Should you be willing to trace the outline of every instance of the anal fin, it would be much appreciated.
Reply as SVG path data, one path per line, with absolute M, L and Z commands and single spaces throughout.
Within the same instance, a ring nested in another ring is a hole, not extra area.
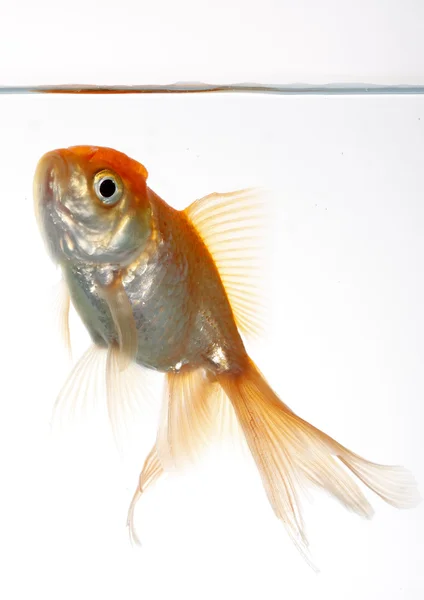
M 196 370 L 184 369 L 180 372 L 172 372 L 167 374 L 162 410 L 156 445 L 159 458 L 165 470 L 171 470 L 181 468 L 197 460 L 211 439 L 214 427 L 213 408 L 213 397 L 219 387 L 214 380 L 209 377 L 205 369 L 201 368 Z

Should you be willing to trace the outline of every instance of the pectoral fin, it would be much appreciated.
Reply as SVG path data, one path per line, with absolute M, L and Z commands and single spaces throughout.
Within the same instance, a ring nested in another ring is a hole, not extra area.
M 60 335 L 61 340 L 67 352 L 69 359 L 72 359 L 71 343 L 69 323 L 70 297 L 69 291 L 65 279 L 62 278 L 55 288 L 55 296 L 53 306 L 53 311 L 55 323 Z
M 138 345 L 138 338 L 136 325 L 132 311 L 132 307 L 119 276 L 110 285 L 98 285 L 98 294 L 107 304 L 117 331 L 119 348 L 119 366 L 120 370 L 124 370 L 131 362 L 135 361 Z
M 58 396 L 53 410 L 52 421 L 52 426 L 62 428 L 66 423 L 80 421 L 86 417 L 89 408 L 93 408 L 104 389 L 104 376 L 106 364 L 107 350 L 100 348 L 93 344 L 86 351 L 76 363 L 69 375 Z
M 145 369 L 132 361 L 123 372 L 120 368 L 121 353 L 118 346 L 112 345 L 108 348 L 100 348 L 93 343 L 75 364 L 66 381 L 58 397 L 53 411 L 52 422 L 53 427 L 61 429 L 69 424 L 76 424 L 85 421 L 89 414 L 94 412 L 105 402 L 110 423 L 115 442 L 119 451 L 129 448 L 142 414 L 144 419 L 151 411 L 152 401 L 151 379 Z

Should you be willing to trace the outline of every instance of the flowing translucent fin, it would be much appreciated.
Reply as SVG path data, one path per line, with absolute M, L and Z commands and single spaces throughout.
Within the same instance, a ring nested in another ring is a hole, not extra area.
M 263 189 L 247 189 L 224 194 L 215 193 L 198 200 L 185 209 L 186 214 L 207 246 L 216 264 L 232 307 L 237 325 L 241 332 L 249 337 L 256 337 L 261 335 L 268 325 L 264 289 L 266 289 L 267 263 L 266 245 L 271 231 L 268 225 L 270 217 L 270 202 L 266 203 L 267 195 Z
M 163 469 L 158 457 L 156 446 L 154 446 L 150 452 L 146 459 L 141 473 L 139 478 L 139 482 L 136 490 L 134 494 L 129 508 L 127 520 L 127 525 L 129 529 L 130 538 L 133 543 L 140 545 L 140 541 L 135 529 L 134 520 L 134 513 L 137 502 L 148 487 L 157 481 L 163 473 Z
M 232 403 L 252 454 L 259 470 L 266 493 L 277 517 L 284 522 L 291 537 L 304 556 L 308 561 L 307 548 L 308 544 L 299 504 L 299 490 L 302 485 L 311 483 L 328 491 L 349 509 L 363 517 L 370 518 L 374 511 L 362 491 L 344 466 L 357 476 L 362 482 L 387 502 L 397 508 L 408 508 L 416 506 L 420 499 L 415 482 L 411 474 L 401 467 L 374 464 L 355 454 L 293 413 L 275 394 L 251 360 L 240 375 L 218 375 L 218 379 Z
M 57 399 L 53 412 L 52 426 L 61 428 L 66 424 L 74 422 L 79 423 L 88 416 L 88 412 L 103 403 L 107 410 L 115 442 L 119 450 L 123 452 L 125 446 L 129 446 L 139 418 L 147 413 L 141 409 L 151 408 L 153 404 L 149 375 L 146 370 L 134 363 L 129 364 L 125 370 L 121 371 L 120 350 L 116 345 L 109 348 L 100 348 L 93 344 L 83 355 L 74 366 L 65 383 Z
M 108 348 L 106 367 L 106 394 L 108 414 L 116 445 L 121 452 L 124 448 L 125 443 L 130 441 L 131 435 L 130 429 L 133 430 L 142 408 L 151 408 L 153 404 L 152 393 L 149 386 L 149 375 L 146 369 L 134 363 L 128 364 L 125 370 L 121 370 L 121 349 L 113 345 Z
M 211 440 L 214 434 L 215 421 L 212 401 L 217 390 L 215 381 L 210 378 L 204 369 L 188 370 L 167 374 L 165 390 L 157 441 L 157 449 L 159 458 L 165 470 L 183 467 L 187 464 L 196 460 Z
M 239 423 L 233 407 L 223 389 L 218 382 L 215 382 L 211 396 L 211 407 L 213 426 L 211 439 L 219 446 L 240 454 L 245 454 L 248 450 L 242 428 Z
M 127 368 L 129 364 L 135 360 L 138 346 L 138 337 L 136 325 L 133 314 L 131 304 L 120 279 L 118 277 L 112 284 L 105 286 L 99 286 L 99 296 L 107 303 L 118 334 L 120 352 L 118 360 L 120 369 L 123 370 Z
M 69 359 L 72 360 L 72 355 L 70 334 L 69 321 L 70 299 L 69 291 L 65 280 L 62 278 L 56 286 L 56 293 L 54 303 L 54 308 L 55 322 L 64 346 L 67 351 Z
M 107 351 L 106 349 L 100 348 L 93 344 L 82 356 L 74 366 L 59 394 L 53 410 L 52 421 L 53 427 L 63 427 L 65 423 L 69 423 L 73 421 L 79 421 L 86 416 L 90 403 L 92 408 L 95 403 L 104 392 L 104 381 Z

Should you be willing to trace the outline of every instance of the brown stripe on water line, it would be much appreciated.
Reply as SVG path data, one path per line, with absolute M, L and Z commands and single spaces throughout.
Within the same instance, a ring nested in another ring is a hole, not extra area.
M 0 94 L 66 94 L 85 95 L 96 94 L 100 95 L 117 94 L 194 94 L 217 93 L 234 93 L 292 95 L 424 95 L 424 85 L 384 85 L 351 83 L 341 84 L 325 84 L 321 85 L 309 84 L 258 84 L 252 83 L 222 84 L 210 84 L 189 82 L 164 85 L 130 85 L 126 86 L 114 85 L 97 85 L 75 84 L 27 86 L 0 86 Z

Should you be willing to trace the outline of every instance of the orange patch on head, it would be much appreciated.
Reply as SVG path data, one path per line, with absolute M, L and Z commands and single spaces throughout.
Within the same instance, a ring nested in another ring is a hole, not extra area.
M 76 146 L 68 148 L 69 151 L 85 158 L 90 162 L 95 160 L 95 161 L 103 164 L 105 168 L 109 168 L 117 171 L 122 177 L 130 179 L 135 175 L 141 176 L 146 180 L 148 176 L 148 173 L 146 169 L 142 164 L 122 153 L 111 148 L 91 146 Z
M 148 173 L 146 169 L 142 164 L 122 153 L 111 148 L 92 146 L 74 146 L 69 148 L 64 152 L 73 154 L 96 166 L 100 169 L 109 169 L 115 172 L 125 181 L 129 182 L 135 192 L 145 192 Z

